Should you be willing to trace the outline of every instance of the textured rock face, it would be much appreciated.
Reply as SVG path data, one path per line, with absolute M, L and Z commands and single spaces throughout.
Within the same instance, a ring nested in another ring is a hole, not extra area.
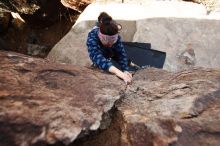
M 124 124 L 122 141 L 127 145 L 138 146 L 149 146 L 153 145 L 164 146 L 172 145 L 177 146 L 189 145 L 196 146 L 208 146 L 206 145 L 218 146 L 220 142 L 220 134 L 219 136 L 220 128 L 219 124 L 220 122 L 220 114 L 219 116 L 220 108 L 220 70 L 199 69 L 195 69 L 184 71 L 177 73 L 170 73 L 160 70 L 152 69 L 139 71 L 135 76 L 133 84 L 127 90 L 126 97 L 119 106 L 119 111 L 123 117 Z
M 218 70 L 200 69 L 202 68 L 189 70 L 176 73 L 172 73 L 156 69 L 150 68 L 148 69 L 142 70 L 136 73 L 132 84 L 128 86 L 123 99 L 120 104 L 117 105 L 118 110 L 115 116 L 112 124 L 110 128 L 91 140 L 74 145 L 72 146 L 94 146 L 98 145 L 107 146 L 186 146 L 219 146 L 220 140 L 220 125 L 219 127 L 220 119 L 220 71 Z
M 46 143 L 52 144 L 58 141 L 67 144 L 76 139 L 77 137 L 82 136 L 90 131 L 97 130 L 100 126 L 102 120 L 102 116 L 110 110 L 115 102 L 120 96 L 120 92 L 124 87 L 121 81 L 111 75 L 102 73 L 85 68 L 81 68 L 65 65 L 52 64 L 44 60 L 32 58 L 18 54 L 4 52 L 0 52 L 0 134 L 0 146 L 27 146 L 35 144 Z
M 48 58 L 57 62 L 62 62 L 80 65 L 84 66 L 90 63 L 87 51 L 86 40 L 88 33 L 94 26 L 98 16 L 102 11 L 106 11 L 124 27 L 120 33 L 124 41 L 143 42 L 151 43 L 152 49 L 163 51 L 167 53 L 164 69 L 172 71 L 178 71 L 193 67 L 211 67 L 213 68 L 220 67 L 219 53 L 220 33 L 219 26 L 220 28 L 220 16 L 213 19 L 214 15 L 206 15 L 205 8 L 201 5 L 183 2 L 155 2 L 147 5 L 139 6 L 141 5 L 123 4 L 107 4 L 109 5 L 95 4 L 89 5 L 81 15 L 71 30 L 61 41 L 57 43 L 49 54 Z
M 0 2 L 0 8 L 4 10 L 2 11 L 11 11 L 27 14 L 32 14 L 41 7 L 39 7 L 39 2 L 35 0 L 8 0 L 6 1 L 4 0 Z
M 215 68 L 220 66 L 219 54 L 220 32 L 218 28 L 220 27 L 220 20 L 191 19 L 161 18 L 157 19 L 156 17 L 151 19 L 141 20 L 137 22 L 137 30 L 134 36 L 133 41 L 147 42 L 151 43 L 153 49 L 159 50 L 167 53 L 166 60 L 164 65 L 164 69 L 174 71 L 176 71 L 196 66 L 209 67 Z
M 57 142 L 68 144 L 73 141 L 70 146 L 95 146 L 99 145 L 104 146 L 169 146 L 167 145 L 178 146 L 188 145 L 195 146 L 218 146 L 220 142 L 220 105 L 220 70 L 198 68 L 174 73 L 152 68 L 140 70 L 134 75 L 133 82 L 125 88 L 122 82 L 113 76 L 84 68 L 75 67 L 68 65 L 54 64 L 40 59 L 36 59 L 12 53 L 0 52 L 0 131 L 1 135 L 0 140 L 0 145 L 7 146 L 12 146 L 16 145 L 20 146 L 53 144 Z M 124 94 L 122 100 L 116 104 L 117 110 L 111 113 L 112 116 L 106 116 L 109 111 L 120 97 L 122 90 Z M 108 127 L 112 117 L 114 122 Z M 100 131 L 95 133 L 90 135 L 90 131 Z M 98 130 L 99 128 L 108 130 Z
M 32 14 L 43 6 L 49 1 L 46 0 L 4 0 L 0 2 L 0 12 L 3 11 L 10 11 L 17 12 L 25 14 Z M 66 7 L 70 7 L 75 10 L 77 11 L 81 11 L 92 1 L 88 0 L 61 0 L 61 1 Z
M 86 6 L 92 2 L 94 0 L 79 0 L 81 1 L 77 0 L 61 0 L 61 3 L 65 6 L 72 9 L 76 10 L 80 12 L 82 12 L 82 10 L 84 10 Z

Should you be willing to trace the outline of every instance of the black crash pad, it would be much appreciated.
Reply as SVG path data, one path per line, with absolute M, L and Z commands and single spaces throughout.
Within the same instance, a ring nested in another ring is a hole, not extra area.
M 150 43 L 146 43 L 130 42 L 123 42 L 125 49 L 127 53 L 128 57 L 131 61 L 137 65 L 142 68 L 148 67 L 163 68 L 164 62 L 165 62 L 166 54 L 167 53 L 151 49 L 151 45 Z

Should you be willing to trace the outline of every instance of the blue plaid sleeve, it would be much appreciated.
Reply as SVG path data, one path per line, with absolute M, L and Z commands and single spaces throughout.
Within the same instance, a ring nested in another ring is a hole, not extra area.
M 105 58 L 102 53 L 100 49 L 100 47 L 98 39 L 97 30 L 95 29 L 91 31 L 88 35 L 87 41 L 87 45 L 89 56 L 91 60 L 95 65 L 104 70 L 108 70 L 112 65 L 111 61 Z
M 129 70 L 128 65 L 128 59 L 127 55 L 125 51 L 124 45 L 123 45 L 121 37 L 119 35 L 119 39 L 116 45 L 116 49 L 119 55 L 119 61 L 118 62 L 121 67 L 122 70 L 124 71 L 128 71 Z

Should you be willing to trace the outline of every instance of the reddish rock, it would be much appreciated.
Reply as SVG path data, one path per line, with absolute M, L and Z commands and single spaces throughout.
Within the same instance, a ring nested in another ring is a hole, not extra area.
M 169 146 L 206 146 L 210 145 L 214 146 L 218 146 L 220 142 L 220 74 L 220 70 L 199 68 L 192 69 L 174 73 L 152 68 L 141 70 L 136 73 L 133 79 L 133 83 L 124 88 L 123 82 L 113 76 L 95 71 L 87 68 L 68 65 L 54 64 L 47 61 L 7 52 L 0 52 L 0 134 L 0 146 L 29 145 L 44 145 L 59 142 L 57 145 L 68 144 L 71 146 Z M 123 98 L 116 104 L 117 110 L 112 111 L 110 117 L 106 116 L 109 111 L 120 97 L 120 91 L 124 91 Z M 114 121 L 109 125 L 112 116 Z
M 72 145 L 70 146 L 94 146 L 98 145 L 105 146 L 211 146 L 219 146 L 220 140 L 220 83 L 220 70 L 202 69 L 202 68 L 183 71 L 176 73 L 172 73 L 162 70 L 150 68 L 149 69 L 141 70 L 136 73 L 132 85 L 128 86 L 124 97 L 120 104 L 117 104 L 118 110 L 114 117 L 112 125 L 107 130 L 102 132 L 94 138 L 90 140 Z
M 123 82 L 114 76 L 109 74 L 106 74 L 86 68 L 78 67 L 69 65 L 53 64 L 47 61 L 41 59 L 33 58 L 22 55 L 9 52 L 0 52 L 0 146 L 27 146 L 41 143 L 50 144 L 60 142 L 68 144 L 76 139 L 80 134 L 81 138 L 85 134 L 98 129 L 100 124 L 106 124 L 101 117 L 113 107 L 115 101 L 120 98 L 120 91 L 124 89 Z
M 119 112 L 122 116 L 124 121 L 123 130 L 126 136 L 126 139 L 121 141 L 126 141 L 127 145 L 138 146 L 166 146 L 170 145 L 175 146 L 185 146 L 189 145 L 194 146 L 208 146 L 206 145 L 218 146 L 220 142 L 220 113 L 220 70 L 199 69 L 195 69 L 174 73 L 170 73 L 162 70 L 152 69 L 147 69 L 138 72 L 135 76 L 133 84 L 128 88 L 126 93 L 127 97 L 122 102 L 119 106 Z

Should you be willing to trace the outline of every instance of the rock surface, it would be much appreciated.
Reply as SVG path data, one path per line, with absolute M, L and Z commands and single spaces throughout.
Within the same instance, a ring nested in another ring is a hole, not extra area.
M 61 0 L 61 3 L 65 6 L 69 8 L 73 9 L 77 11 L 82 12 L 82 10 L 84 10 L 86 6 L 92 2 L 94 0 L 79 0 L 81 1 L 77 0 Z
M 162 51 L 167 53 L 164 69 L 172 71 L 177 71 L 193 67 L 211 67 L 213 68 L 220 67 L 219 53 L 220 39 L 220 17 L 216 17 L 207 15 L 204 6 L 196 4 L 184 2 L 161 2 L 153 2 L 145 5 L 123 4 L 92 4 L 88 6 L 80 16 L 75 24 L 70 31 L 61 41 L 56 44 L 48 56 L 49 59 L 58 62 L 63 62 L 85 66 L 91 63 L 88 56 L 86 42 L 87 35 L 94 25 L 97 18 L 101 11 L 106 11 L 123 26 L 121 33 L 124 41 L 143 42 L 151 43 L 153 49 Z
M 105 146 L 184 146 L 219 146 L 220 140 L 220 125 L 219 127 L 220 119 L 220 70 L 206 69 L 200 68 L 188 70 L 176 73 L 173 73 L 157 69 L 151 68 L 139 71 L 135 75 L 132 85 L 128 86 L 125 96 L 119 105 L 117 104 L 118 111 L 116 113 L 111 127 L 94 138 L 71 146 L 94 146 L 98 145 Z
M 220 24 L 220 20 L 200 19 L 191 19 L 161 18 L 157 19 L 156 17 L 151 19 L 141 20 L 137 22 L 137 30 L 134 36 L 133 41 L 144 42 L 150 42 L 153 49 L 159 50 L 167 53 L 166 60 L 164 65 L 164 69 L 174 71 L 182 70 L 188 68 L 196 66 L 203 67 L 220 68 L 219 52 L 220 40 L 220 29 L 219 31 Z
M 89 69 L 81 67 L 81 68 L 68 65 L 53 64 L 42 59 L 32 58 L 19 54 L 8 52 L 0 52 L 0 146 L 24 146 L 46 144 L 52 144 L 58 142 L 68 144 L 77 138 L 97 129 L 106 125 L 109 121 L 104 122 L 102 116 L 108 113 L 112 108 L 115 101 L 119 99 L 121 95 L 120 91 L 124 90 L 123 82 L 114 76 Z
M 4 11 L 17 12 L 27 14 L 32 14 L 40 8 L 39 3 L 38 1 L 34 0 L 6 0 L 8 1 L 4 0 L 0 2 L 0 11 Z
M 210 145 L 214 146 L 218 146 L 220 142 L 220 125 L 219 127 L 220 119 L 220 70 L 199 69 L 195 69 L 184 71 L 177 73 L 170 73 L 160 70 L 150 69 L 141 71 L 135 74 L 134 81 L 131 87 L 127 90 L 125 99 L 119 106 L 119 111 L 123 116 L 125 131 L 122 132 L 126 134 L 127 139 L 123 140 L 127 145 L 138 146 L 151 145 L 166 146 L 170 145 L 177 146 L 184 146 L 188 145 L 195 146 L 206 146 Z
M 124 84 L 120 80 L 113 76 L 86 68 L 62 64 L 54 64 L 47 61 L 9 52 L 0 52 L 0 134 L 0 146 L 26 146 L 30 145 L 37 146 L 57 143 L 56 146 L 61 146 L 65 144 L 70 144 L 70 146 L 146 146 L 181 146 L 185 145 L 198 146 L 218 146 L 220 142 L 220 81 L 220 70 L 199 68 L 196 68 L 175 73 L 157 69 L 151 68 L 140 70 L 134 75 L 133 82 L 125 88 Z M 117 110 L 109 111 L 116 105 Z
M 48 1 L 46 0 L 4 0 L 0 2 L 0 12 L 3 11 L 9 12 L 8 11 L 21 13 L 24 14 L 32 14 L 36 12 L 39 9 L 45 5 Z M 61 1 L 64 5 L 65 6 L 70 7 L 75 10 L 78 11 L 82 11 L 90 2 L 91 4 L 91 0 L 61 0 Z M 59 0 L 55 0 L 57 1 Z

